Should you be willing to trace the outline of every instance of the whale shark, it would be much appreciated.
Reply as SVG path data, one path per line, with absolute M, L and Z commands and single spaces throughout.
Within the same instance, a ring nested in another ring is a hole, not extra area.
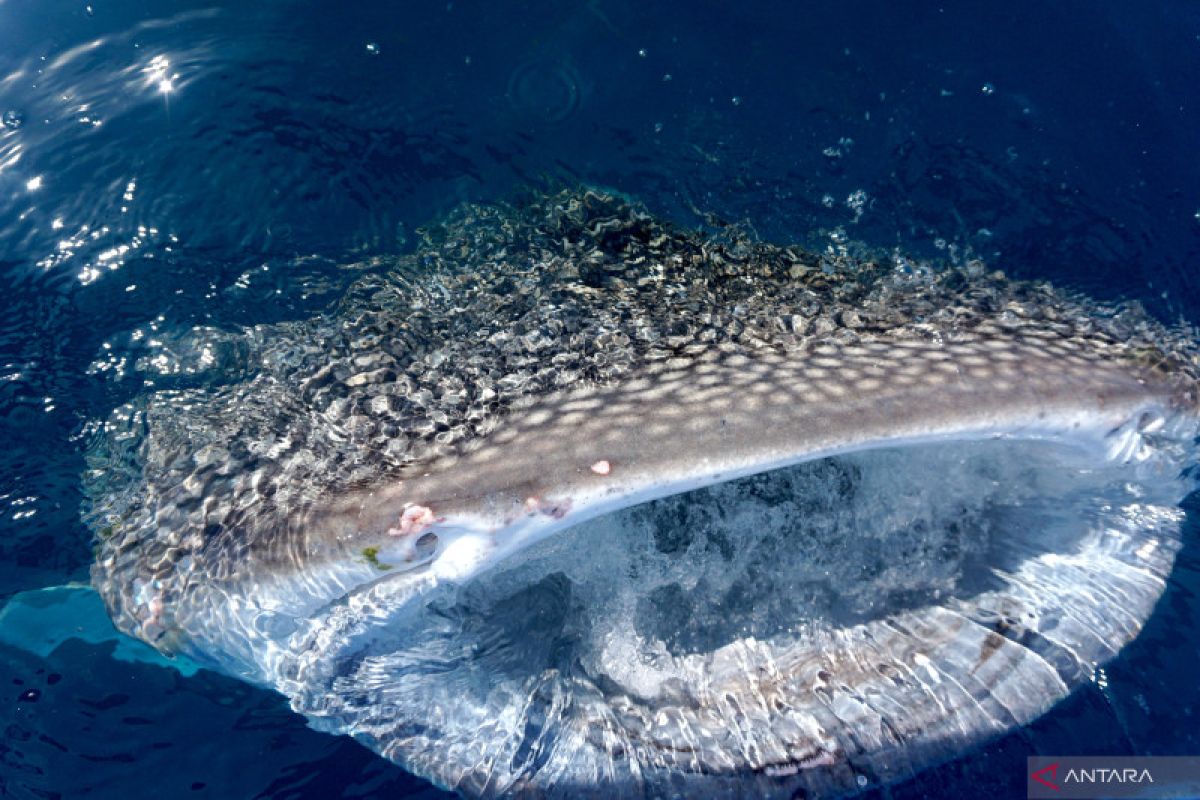
M 763 242 L 737 226 L 685 230 L 610 192 L 582 189 L 527 197 L 517 205 L 466 206 L 425 230 L 412 253 L 370 260 L 339 302 L 309 319 L 191 333 L 191 357 L 107 417 L 88 452 L 86 519 L 97 537 L 93 582 L 118 628 L 168 654 L 277 690 L 318 729 L 345 734 L 439 785 L 471 797 L 841 796 L 901 779 L 1038 718 L 1136 638 L 1167 586 L 1185 518 L 1179 503 L 1195 486 L 1200 407 L 1200 351 L 1192 328 L 1161 323 L 1136 304 L 1105 304 L 1043 282 L 1016 280 L 977 261 L 915 269 L 911 260 L 868 250 L 819 250 Z

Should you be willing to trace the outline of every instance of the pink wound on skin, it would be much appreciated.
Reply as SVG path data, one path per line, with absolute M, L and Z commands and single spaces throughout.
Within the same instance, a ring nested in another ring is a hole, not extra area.
M 427 507 L 410 503 L 404 509 L 400 517 L 399 526 L 388 530 L 389 534 L 393 536 L 407 536 L 421 533 L 436 521 L 433 511 Z
M 611 473 L 611 465 L 609 461 L 605 460 L 600 460 L 591 465 L 590 470 L 597 475 L 605 476 Z

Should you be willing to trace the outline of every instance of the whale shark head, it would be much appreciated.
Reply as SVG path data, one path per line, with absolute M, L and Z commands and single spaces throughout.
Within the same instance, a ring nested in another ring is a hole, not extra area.
M 1198 424 L 1196 343 L 1189 331 L 1164 327 L 1134 307 L 1115 308 L 968 264 L 914 274 L 886 259 L 767 245 L 730 230 L 711 235 L 677 230 L 613 196 L 585 191 L 540 198 L 521 208 L 468 208 L 430 232 L 414 254 L 375 267 L 325 316 L 234 333 L 207 374 L 150 392 L 115 411 L 91 456 L 89 520 L 100 535 L 94 581 L 120 628 L 159 647 L 280 691 L 319 728 L 349 734 L 409 769 L 469 795 L 628 796 L 837 794 L 896 779 L 1036 718 L 1135 638 L 1165 587 L 1180 540 L 1180 499 L 1192 489 Z M 212 353 L 213 331 L 197 331 L 195 347 Z

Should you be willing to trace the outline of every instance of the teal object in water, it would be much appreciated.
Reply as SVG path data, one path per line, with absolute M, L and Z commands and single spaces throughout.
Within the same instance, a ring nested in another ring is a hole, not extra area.
M 74 638 L 92 644 L 111 642 L 116 643 L 111 655 L 115 660 L 170 667 L 189 677 L 199 668 L 186 657 L 167 658 L 150 646 L 122 634 L 114 628 L 99 597 L 91 587 L 80 585 L 64 585 L 19 593 L 8 600 L 0 610 L 0 642 L 45 658 L 65 642 Z

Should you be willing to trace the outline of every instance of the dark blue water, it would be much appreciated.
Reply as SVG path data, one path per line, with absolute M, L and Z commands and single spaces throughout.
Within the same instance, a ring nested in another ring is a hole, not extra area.
M 146 3 L 129 0 L 0 0 L 0 602 L 39 588 L 86 580 L 92 545 L 79 517 L 83 447 L 106 411 L 164 378 L 154 366 L 174 337 L 198 324 L 232 326 L 307 316 L 328 307 L 352 277 L 339 263 L 413 246 L 416 230 L 464 201 L 489 201 L 580 182 L 625 191 L 658 213 L 692 226 L 737 221 L 766 238 L 824 246 L 843 237 L 945 260 L 978 256 L 1016 276 L 1050 279 L 1108 299 L 1137 299 L 1165 319 L 1200 322 L 1200 6 L 1193 2 L 820 3 L 450 2 L 376 3 Z M 351 742 L 309 731 L 280 698 L 208 672 L 190 673 L 120 657 L 117 642 L 89 635 L 82 619 L 47 651 L 0 643 L 0 797 L 432 797 L 437 791 Z M 1200 547 L 1191 528 L 1171 584 L 1144 634 L 1092 684 L 1027 729 L 882 792 L 895 798 L 1022 795 L 1025 756 L 1040 753 L 1200 754 L 1200 630 Z

